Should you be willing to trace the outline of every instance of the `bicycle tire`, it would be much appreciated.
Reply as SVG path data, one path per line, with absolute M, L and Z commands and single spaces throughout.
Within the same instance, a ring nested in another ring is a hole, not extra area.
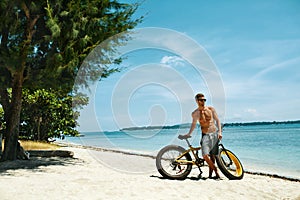
M 183 147 L 175 145 L 170 145 L 161 149 L 158 153 L 156 159 L 156 166 L 158 171 L 164 178 L 182 180 L 186 178 L 190 173 L 192 169 L 192 165 L 191 163 L 183 165 L 174 162 L 176 158 L 186 151 Z M 193 161 L 189 153 L 186 153 L 181 159 L 189 161 Z
M 232 180 L 239 180 L 243 178 L 244 174 L 244 170 L 242 164 L 235 154 L 229 150 L 225 149 L 220 149 L 219 153 L 216 157 L 217 164 L 222 173 L 229 179 Z M 232 160 L 232 161 L 230 164 L 230 160 Z M 229 159 L 228 157 L 229 155 Z

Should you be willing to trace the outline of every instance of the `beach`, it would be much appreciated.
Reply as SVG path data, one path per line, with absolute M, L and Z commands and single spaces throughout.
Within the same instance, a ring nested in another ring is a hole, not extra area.
M 223 174 L 221 180 L 205 179 L 195 179 L 200 172 L 194 168 L 188 178 L 182 181 L 163 179 L 160 174 L 156 171 L 154 158 L 134 155 L 124 154 L 119 152 L 95 150 L 90 150 L 82 148 L 68 147 L 62 147 L 61 150 L 68 150 L 74 152 L 73 158 L 50 157 L 50 158 L 31 157 L 30 161 L 24 160 L 20 160 L 13 162 L 5 162 L 0 164 L 1 177 L 0 180 L 0 191 L 2 200 L 23 199 L 105 199 L 113 200 L 124 199 L 171 199 L 237 199 L 300 199 L 300 182 L 266 176 L 249 174 L 245 174 L 243 180 L 228 180 Z M 208 167 L 202 167 L 204 177 L 208 177 Z

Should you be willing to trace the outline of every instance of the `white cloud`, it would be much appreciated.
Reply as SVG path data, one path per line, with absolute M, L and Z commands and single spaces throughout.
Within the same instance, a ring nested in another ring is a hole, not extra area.
M 161 59 L 160 63 L 163 64 L 169 65 L 172 66 L 176 66 L 174 67 L 178 66 L 181 67 L 179 66 L 184 66 L 184 61 L 185 63 L 184 59 L 181 58 L 177 56 L 165 56 Z
M 281 70 L 283 71 L 277 71 L 277 75 L 279 72 L 282 76 L 286 71 L 288 73 L 289 77 L 290 78 L 291 78 L 290 76 L 294 76 L 298 74 L 297 73 L 293 74 L 289 72 L 292 71 L 298 65 L 300 61 L 300 57 L 296 57 L 296 58 L 291 59 L 280 62 L 265 68 L 265 69 L 262 70 L 253 77 L 252 76 L 252 80 L 260 78 L 265 76 L 265 75 L 270 73 L 276 70 L 282 69 Z M 290 71 L 286 70 L 290 68 Z M 298 71 L 297 69 L 296 71 Z
M 244 111 L 247 113 L 249 113 L 253 115 L 257 115 L 257 110 L 252 108 L 249 108 Z

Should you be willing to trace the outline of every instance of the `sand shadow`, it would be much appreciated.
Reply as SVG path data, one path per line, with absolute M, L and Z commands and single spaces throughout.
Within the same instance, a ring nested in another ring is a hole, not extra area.
M 188 177 L 182 180 L 177 179 L 173 179 L 167 178 L 160 176 L 152 175 L 149 177 L 155 178 L 167 180 L 178 181 L 183 181 L 188 179 L 190 180 L 197 181 L 202 180 L 206 180 L 209 178 L 205 177 Z
M 62 166 L 77 165 L 81 165 L 85 162 L 82 160 L 77 158 L 63 157 L 32 157 L 28 160 L 22 160 L 8 161 L 0 162 L 0 171 L 1 175 L 13 175 L 14 171 L 19 169 L 30 170 L 33 172 L 38 172 L 46 170 L 44 169 L 39 167 L 45 166 L 43 167 L 57 165 Z

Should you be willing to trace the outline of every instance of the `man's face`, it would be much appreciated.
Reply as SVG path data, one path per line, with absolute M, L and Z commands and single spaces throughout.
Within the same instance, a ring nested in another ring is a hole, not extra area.
M 206 101 L 205 97 L 198 97 L 196 100 L 197 103 L 199 107 L 204 107 Z

